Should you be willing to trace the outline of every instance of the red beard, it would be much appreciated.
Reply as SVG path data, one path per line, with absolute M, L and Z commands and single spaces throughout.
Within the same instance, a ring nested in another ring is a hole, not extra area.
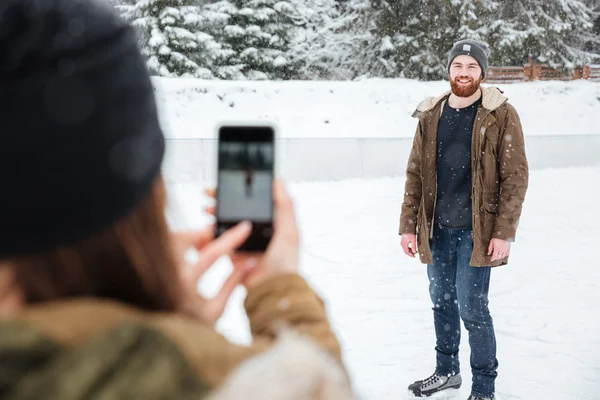
M 459 97 L 469 97 L 476 93 L 480 86 L 481 78 L 476 81 L 469 77 L 460 77 L 455 78 L 454 80 L 450 79 L 451 89 L 454 94 Z M 458 79 L 464 80 L 469 79 L 470 83 L 467 85 L 458 85 L 456 81 Z

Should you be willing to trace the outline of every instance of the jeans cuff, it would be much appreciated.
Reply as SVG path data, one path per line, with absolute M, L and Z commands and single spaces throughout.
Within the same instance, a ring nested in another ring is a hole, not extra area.
M 472 390 L 470 394 L 474 397 L 488 398 L 490 399 L 494 398 L 494 393 L 487 393 L 474 390 Z
M 461 372 L 460 371 L 444 370 L 437 368 L 436 369 L 436 374 L 440 376 L 452 376 L 457 375 Z

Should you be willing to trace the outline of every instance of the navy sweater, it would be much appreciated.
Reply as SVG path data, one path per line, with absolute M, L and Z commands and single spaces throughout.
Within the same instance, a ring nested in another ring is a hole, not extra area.
M 472 214 L 471 195 L 472 189 L 471 166 L 471 153 L 472 131 L 474 122 L 478 107 L 481 103 L 481 98 L 473 104 L 461 109 L 451 108 L 446 101 L 439 123 L 437 141 L 437 200 L 435 214 L 435 222 L 447 228 L 472 228 Z

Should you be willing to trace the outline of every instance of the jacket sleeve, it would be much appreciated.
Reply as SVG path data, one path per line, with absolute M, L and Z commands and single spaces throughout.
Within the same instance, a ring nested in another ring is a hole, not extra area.
M 421 172 L 422 133 L 420 120 L 416 129 L 411 151 L 408 160 L 406 171 L 406 177 L 404 195 L 401 211 L 399 234 L 401 235 L 407 233 L 416 234 L 417 216 L 419 211 L 422 193 Z
M 507 104 L 506 114 L 501 129 L 501 134 L 499 139 L 498 154 L 500 185 L 499 206 L 492 237 L 514 242 L 528 185 L 529 175 L 529 170 L 522 127 L 518 113 L 512 105 Z
M 249 289 L 244 305 L 248 316 L 253 341 L 247 345 L 233 343 L 210 327 L 183 319 L 156 320 L 154 325 L 172 339 L 186 356 L 203 381 L 211 388 L 215 388 L 223 384 L 229 375 L 243 362 L 272 348 L 276 342 L 279 328 L 287 327 L 312 341 L 329 354 L 343 367 L 340 345 L 329 324 L 323 302 L 302 277 L 296 274 L 275 277 Z
M 321 345 L 337 358 L 341 360 L 341 348 L 329 324 L 323 300 L 314 292 L 303 278 L 296 274 L 291 274 L 273 278 L 250 290 L 244 304 L 249 320 L 251 333 L 254 338 L 261 341 L 271 342 L 276 338 L 278 329 L 282 327 L 292 327 L 299 333 L 309 337 Z

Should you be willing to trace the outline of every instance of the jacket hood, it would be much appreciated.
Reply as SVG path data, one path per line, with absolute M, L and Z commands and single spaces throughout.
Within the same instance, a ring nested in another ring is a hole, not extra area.
M 490 111 L 494 111 L 504 104 L 508 99 L 498 87 L 481 87 L 482 95 L 482 106 Z M 435 108 L 439 104 L 444 101 L 446 101 L 452 92 L 450 90 L 437 97 L 428 97 L 419 104 L 412 115 L 413 117 L 420 118 L 425 113 Z

